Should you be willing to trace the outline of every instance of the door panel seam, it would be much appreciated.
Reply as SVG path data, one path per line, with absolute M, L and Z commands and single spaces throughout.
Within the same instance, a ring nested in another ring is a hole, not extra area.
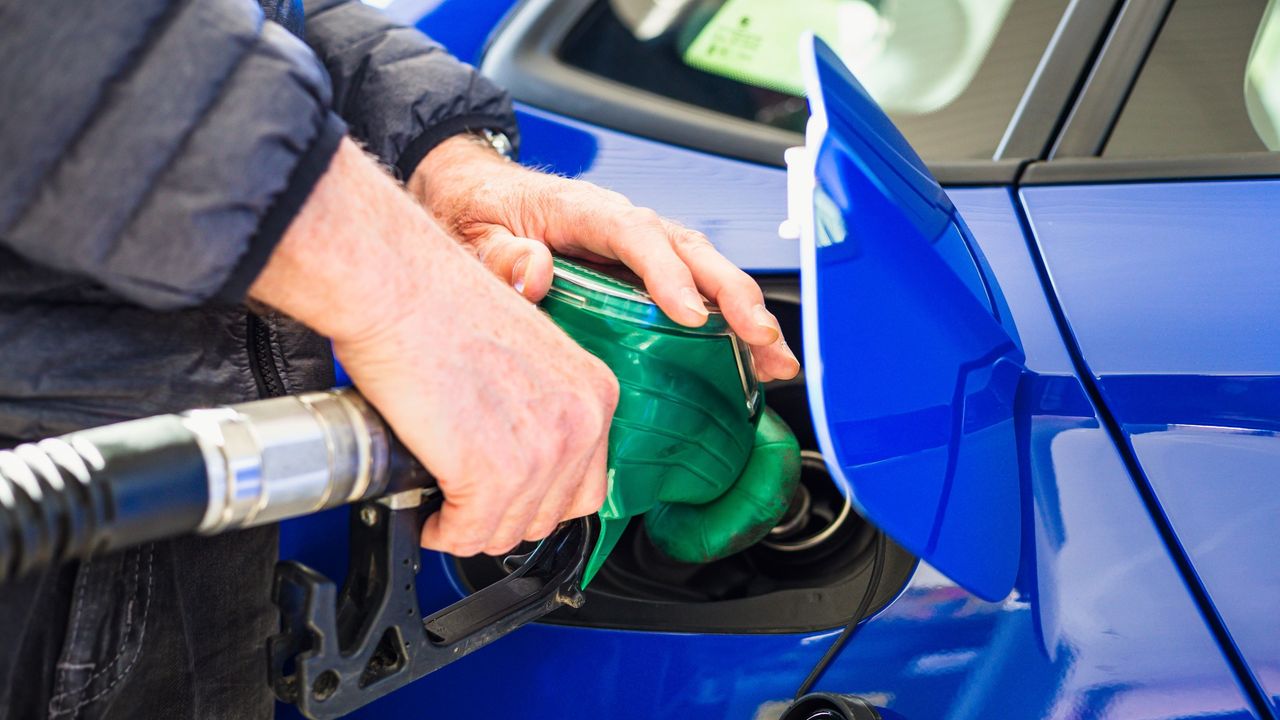
M 1052 283 L 1048 268 L 1035 237 L 1020 187 L 1014 186 L 1011 190 L 1014 209 L 1044 294 L 1077 376 L 1093 405 L 1098 417 L 1117 450 L 1156 529 L 1193 601 L 1236 677 L 1237 682 L 1259 718 L 1277 720 L 1268 696 L 1246 660 L 1213 602 L 1162 506 L 1154 489 L 1137 459 L 1133 446 L 1110 410 L 1097 379 L 1084 358 L 1078 339 L 1068 323 Z

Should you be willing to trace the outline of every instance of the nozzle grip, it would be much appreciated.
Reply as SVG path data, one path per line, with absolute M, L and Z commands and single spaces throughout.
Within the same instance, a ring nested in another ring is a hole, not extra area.
M 282 632 L 269 640 L 271 683 L 279 699 L 295 704 L 305 716 L 318 720 L 339 717 L 451 663 L 560 607 L 581 605 L 581 575 L 598 533 L 598 519 L 593 516 L 562 523 L 511 575 L 424 619 L 419 613 L 415 580 L 419 559 L 418 539 L 422 522 L 431 510 L 427 504 L 404 508 L 403 493 L 355 506 L 351 515 L 351 551 L 346 583 L 339 594 L 332 580 L 296 562 L 278 564 L 274 594 L 282 616 Z

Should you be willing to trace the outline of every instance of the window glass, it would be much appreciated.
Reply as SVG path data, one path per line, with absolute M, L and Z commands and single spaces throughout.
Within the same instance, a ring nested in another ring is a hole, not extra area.
M 686 0 L 599 0 L 566 41 L 559 54 L 570 65 L 658 94 L 767 125 L 800 132 L 807 118 L 798 50 L 800 34 L 811 29 L 832 45 L 927 161 L 991 158 L 1069 0 Z
M 1156 157 L 1280 150 L 1280 13 L 1275 0 L 1176 0 L 1109 138 L 1103 154 L 1110 157 Z
M 1280 1 L 1271 0 L 1265 13 L 1253 45 L 1245 72 L 1245 98 L 1250 120 L 1261 141 L 1272 151 L 1280 150 Z

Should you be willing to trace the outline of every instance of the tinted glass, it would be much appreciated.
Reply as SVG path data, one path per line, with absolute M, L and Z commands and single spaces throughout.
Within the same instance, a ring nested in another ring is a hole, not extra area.
M 1103 154 L 1114 157 L 1172 156 L 1280 150 L 1280 13 L 1274 0 L 1176 0 L 1121 113 Z
M 598 0 L 566 40 L 559 53 L 565 62 L 599 75 L 687 103 L 775 127 L 801 132 L 807 116 L 797 51 L 800 33 L 812 29 L 834 46 L 923 157 L 929 161 L 991 158 L 1069 0 L 704 0 Z

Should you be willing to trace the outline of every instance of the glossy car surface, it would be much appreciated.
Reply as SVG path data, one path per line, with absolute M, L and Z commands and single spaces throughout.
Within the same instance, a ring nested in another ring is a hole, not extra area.
M 829 433 L 827 463 L 850 467 L 848 482 L 862 512 L 922 561 L 883 600 L 817 687 L 858 695 L 905 718 L 1274 718 L 1280 710 L 1280 623 L 1275 620 L 1280 462 L 1280 329 L 1274 321 L 1280 263 L 1280 160 L 1260 144 L 1213 139 L 1214 111 L 1173 113 L 1168 103 L 1225 102 L 1212 78 L 1178 85 L 1188 48 L 1234 48 L 1271 16 L 1271 2 L 1120 1 L 1040 7 L 1054 21 L 997 147 L 978 158 L 926 159 L 955 210 L 957 240 L 920 255 L 932 269 L 881 255 L 897 279 L 844 292 L 830 281 L 804 297 L 806 365 L 820 436 L 827 416 L 885 424 L 897 415 L 867 410 L 870 388 L 901 404 L 940 377 L 947 350 L 932 337 L 893 333 L 934 322 L 966 344 L 965 318 L 993 333 L 1005 369 L 979 372 L 943 410 L 954 425 L 919 414 L 853 460 L 839 432 Z M 781 157 L 767 163 L 744 152 L 790 136 L 726 122 L 710 150 L 656 98 L 649 125 L 631 127 L 583 100 L 558 104 L 548 85 L 576 76 L 563 67 L 525 78 L 539 63 L 555 64 L 520 44 L 566 19 L 548 0 L 444 0 L 421 18 L 419 26 L 512 86 L 520 105 L 524 162 L 598 182 L 706 233 L 729 258 L 780 288 L 798 287 L 802 243 L 778 238 L 779 223 L 795 211 Z M 363 710 L 358 717 L 680 718 L 775 719 L 843 624 L 784 631 L 762 625 L 715 633 L 659 624 L 631 630 L 622 618 L 532 626 Z M 852 139 L 817 183 L 850 188 L 846 167 L 860 167 L 870 181 L 841 205 L 847 237 L 871 243 L 908 234 L 892 203 L 878 216 L 864 205 L 887 176 Z M 345 561 L 341 513 L 287 525 L 281 550 L 339 578 Z M 428 554 L 419 580 L 424 607 L 440 607 L 467 593 L 468 576 L 452 558 Z M 850 270 L 848 257 L 824 266 L 820 249 L 805 282 Z M 928 456 L 949 447 L 944 477 Z M 961 429 L 929 438 L 930 422 Z M 887 470 L 868 459 L 916 464 Z M 909 312 L 905 292 L 925 298 Z M 586 0 L 559 2 L 582 13 Z M 930 297 L 947 312 L 928 314 Z

